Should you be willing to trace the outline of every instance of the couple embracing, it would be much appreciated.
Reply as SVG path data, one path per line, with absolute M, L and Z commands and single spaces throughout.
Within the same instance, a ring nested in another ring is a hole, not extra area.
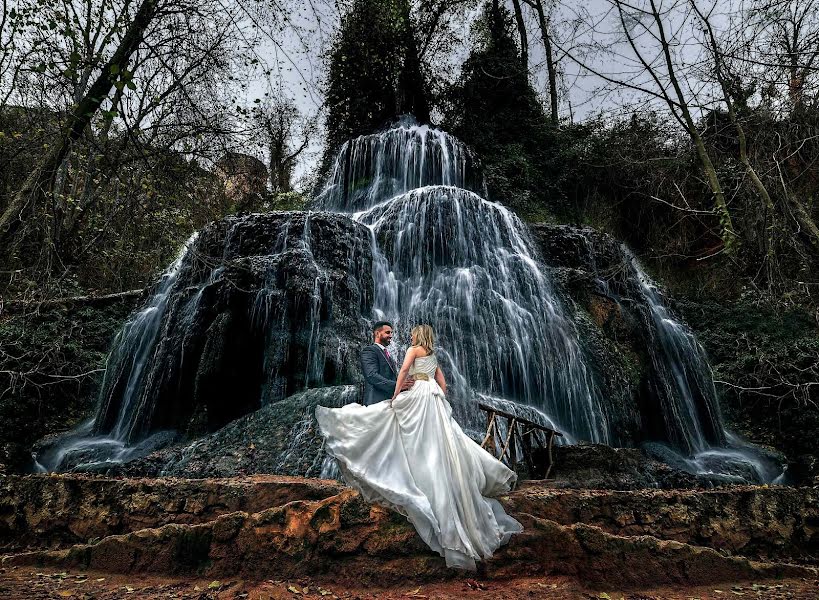
M 412 328 L 410 345 L 400 367 L 388 349 L 393 333 L 391 323 L 380 321 L 373 328 L 373 344 L 362 349 L 361 361 L 366 383 L 364 405 L 353 403 L 337 409 L 316 407 L 316 417 L 328 451 L 336 459 L 345 482 L 359 491 L 365 500 L 388 506 L 406 516 L 426 543 L 445 558 L 447 566 L 475 570 L 477 560 L 488 558 L 515 533 L 522 531 L 521 524 L 506 514 L 499 502 L 491 497 L 507 492 L 516 480 L 516 474 L 467 436 L 452 416 L 452 409 L 446 397 L 446 381 L 434 352 L 434 332 L 428 324 Z

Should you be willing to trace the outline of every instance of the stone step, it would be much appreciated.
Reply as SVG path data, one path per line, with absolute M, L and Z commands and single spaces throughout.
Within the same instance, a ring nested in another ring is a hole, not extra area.
M 819 488 L 778 486 L 735 486 L 706 490 L 661 490 L 653 489 L 620 491 L 612 490 L 556 489 L 533 482 L 522 482 L 519 488 L 505 499 L 504 504 L 513 514 L 524 513 L 566 525 L 581 523 L 595 526 L 609 533 L 622 536 L 648 535 L 661 539 L 714 548 L 722 552 L 762 559 L 794 561 L 819 565 Z
M 131 478 L 127 479 L 80 475 L 34 475 L 0 477 L 0 550 L 7 553 L 30 549 L 56 549 L 97 541 L 107 537 L 171 524 L 188 525 L 204 524 L 230 513 L 254 514 L 300 501 L 316 501 L 331 498 L 347 488 L 334 481 L 262 475 L 224 479 Z M 500 500 L 515 517 L 525 515 L 566 526 L 583 523 L 615 536 L 628 537 L 647 535 L 659 540 L 679 542 L 751 559 L 819 565 L 819 488 L 747 486 L 705 490 L 622 490 L 555 489 L 542 482 L 522 482 L 519 488 Z
M 28 547 L 55 548 L 170 523 L 195 524 L 209 521 L 223 514 L 239 511 L 255 512 L 297 500 L 322 499 L 339 493 L 343 488 L 337 481 L 261 475 L 223 479 L 132 478 L 123 479 L 86 475 L 38 475 L 0 477 L 0 549 L 7 551 Z
M 75 568 L 122 573 L 147 573 L 167 575 L 193 574 L 210 578 L 285 579 L 303 576 L 369 584 L 389 585 L 410 580 L 420 583 L 464 576 L 459 570 L 447 569 L 442 558 L 427 548 L 404 517 L 386 509 L 367 504 L 353 490 L 348 490 L 321 500 L 300 500 L 254 513 L 239 511 L 221 515 L 210 521 L 197 524 L 171 524 L 108 537 L 91 544 L 80 544 L 61 550 L 27 552 L 3 557 L 2 566 L 28 565 Z M 671 583 L 691 585 L 729 581 L 758 580 L 782 577 L 816 577 L 816 570 L 809 566 L 756 561 L 725 555 L 713 549 L 649 536 L 617 536 L 596 526 L 580 523 L 569 525 L 523 513 L 518 516 L 526 529 L 481 566 L 486 576 L 499 579 L 535 575 L 565 575 L 577 577 L 590 584 L 629 587 Z

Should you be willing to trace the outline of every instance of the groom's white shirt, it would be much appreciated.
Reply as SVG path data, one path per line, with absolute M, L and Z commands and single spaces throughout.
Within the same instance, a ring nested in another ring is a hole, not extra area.
M 390 364 L 391 368 L 395 371 L 397 368 L 397 362 L 393 359 L 387 355 L 387 348 L 383 345 L 378 342 L 373 342 L 376 344 L 375 345 L 379 346 L 387 359 L 387 362 L 393 364 Z

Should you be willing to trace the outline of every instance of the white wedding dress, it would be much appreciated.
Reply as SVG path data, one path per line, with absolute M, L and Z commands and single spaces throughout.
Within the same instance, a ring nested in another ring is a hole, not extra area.
M 467 436 L 452 416 L 452 408 L 434 378 L 438 362 L 434 354 L 414 360 L 410 373 L 426 375 L 429 380 L 417 379 L 412 388 L 398 395 L 391 406 L 389 399 L 366 407 L 355 403 L 334 409 L 317 406 L 316 417 L 329 454 L 336 458 L 344 480 L 368 501 L 386 505 L 406 516 L 426 543 L 445 558 L 447 566 L 476 570 L 476 560 L 489 557 L 514 534 L 522 531 L 522 524 L 506 514 L 498 501 L 488 497 L 507 492 L 516 480 L 516 474 Z

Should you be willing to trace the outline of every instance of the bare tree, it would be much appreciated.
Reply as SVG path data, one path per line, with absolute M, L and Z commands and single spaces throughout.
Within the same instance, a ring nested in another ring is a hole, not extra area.
M 520 43 L 520 53 L 521 63 L 524 71 L 528 71 L 529 54 L 528 35 L 521 7 L 520 0 L 512 0 L 513 7 Z
M 558 106 L 557 77 L 557 71 L 551 38 L 549 18 L 547 18 L 542 0 L 522 0 L 533 9 L 537 17 L 538 25 L 542 38 L 547 66 L 549 91 L 550 109 L 550 118 L 553 125 L 557 126 L 559 121 Z
M 768 63 L 768 77 L 773 76 L 775 84 L 785 86 L 791 110 L 795 111 L 802 110 L 806 105 L 806 94 L 810 91 L 814 93 L 811 104 L 816 100 L 816 74 L 819 55 L 819 4 L 814 0 L 765 0 L 755 2 L 750 11 L 750 16 L 756 26 L 756 41 L 760 51 L 758 58 L 759 62 Z
M 308 146 L 315 131 L 315 122 L 303 118 L 295 103 L 288 98 L 280 98 L 254 109 L 254 121 L 258 124 L 263 143 L 267 148 L 270 184 L 273 193 L 284 193 L 292 191 L 292 178 L 294 168 L 299 158 Z
M 722 251 L 732 255 L 738 248 L 741 241 L 735 229 L 722 184 L 698 126 L 697 112 L 705 105 L 698 96 L 695 85 L 688 80 L 689 73 L 680 57 L 676 55 L 678 49 L 687 45 L 680 37 L 690 32 L 690 8 L 687 0 L 674 0 L 659 7 L 656 0 L 632 3 L 620 0 L 608 0 L 607 5 L 615 17 L 621 39 L 597 50 L 608 55 L 610 60 L 621 61 L 619 73 L 610 74 L 595 66 L 577 51 L 562 49 L 566 56 L 588 72 L 619 89 L 637 92 L 646 98 L 661 102 L 691 140 L 713 198 L 713 212 L 719 223 L 719 236 L 722 241 Z M 595 33 L 599 23 L 590 17 L 586 27 Z
M 241 143 L 241 126 L 231 114 L 238 110 L 236 92 L 247 88 L 246 77 L 261 63 L 254 50 L 258 32 L 242 22 L 244 10 L 240 2 L 173 0 L 62 0 L 26 14 L 25 22 L 18 27 L 17 54 L 9 62 L 20 74 L 17 79 L 0 81 L 2 96 L 15 105 L 40 111 L 48 120 L 62 125 L 40 148 L 40 158 L 24 184 L 6 198 L 0 218 L 0 244 L 6 251 L 4 260 L 14 262 L 13 249 L 25 247 L 24 262 L 45 273 L 92 247 L 107 228 L 99 225 L 100 210 L 110 211 L 103 224 L 120 212 L 146 206 L 147 182 L 131 182 L 138 172 L 149 172 L 155 159 L 173 154 L 212 163 L 231 143 Z M 82 234 L 92 221 L 96 223 L 94 235 Z M 200 167 L 192 162 L 191 173 Z
M 121 81 L 127 72 L 132 56 L 142 42 L 146 30 L 157 15 L 158 0 L 143 0 L 133 17 L 113 54 L 101 67 L 95 81 L 68 113 L 59 140 L 25 181 L 24 185 L 13 197 L 0 217 L 0 246 L 7 247 L 17 231 L 41 209 L 48 200 L 47 196 L 53 189 L 57 174 L 73 143 L 78 140 L 90 123 L 117 82 Z M 48 244 L 60 243 L 53 225 Z M 52 206 L 52 216 L 56 219 L 55 210 Z M 57 249 L 51 246 L 52 251 Z

